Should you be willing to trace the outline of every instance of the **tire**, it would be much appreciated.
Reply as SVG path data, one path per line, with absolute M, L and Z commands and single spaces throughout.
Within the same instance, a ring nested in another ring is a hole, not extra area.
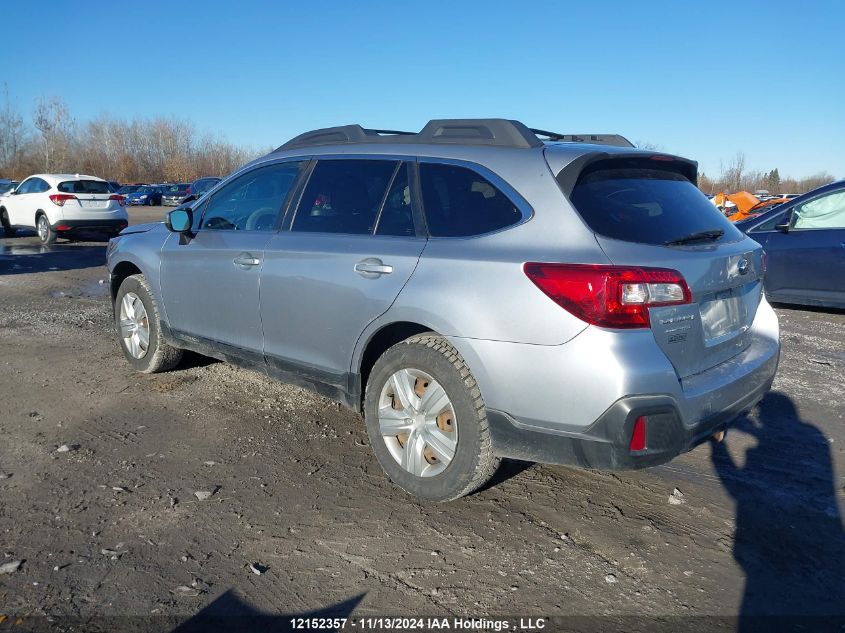
M 494 454 L 483 398 L 473 376 L 462 357 L 446 339 L 434 333 L 425 333 L 406 339 L 387 350 L 374 365 L 367 382 L 364 406 L 364 416 L 371 445 L 378 461 L 389 478 L 399 487 L 422 500 L 439 502 L 453 500 L 477 490 L 492 477 L 500 461 Z M 395 436 L 384 432 L 378 415 L 387 413 L 386 424 L 408 425 L 409 433 L 400 433 Z M 433 400 L 438 386 L 444 391 L 449 406 L 441 410 L 444 395 L 436 396 L 437 402 L 426 410 L 425 398 L 431 388 Z M 405 408 L 396 395 L 396 380 L 415 393 L 406 392 L 406 398 L 414 406 Z M 398 419 L 415 407 L 423 411 L 414 421 Z M 449 458 L 443 448 L 451 448 L 454 454 Z M 426 448 L 408 453 L 409 448 L 422 446 Z M 442 439 L 450 437 L 453 432 L 455 437 L 443 445 Z M 421 454 L 423 461 L 408 456 Z M 432 447 L 439 444 L 441 448 L 440 454 Z
M 142 274 L 128 276 L 121 284 L 114 301 L 114 316 L 118 341 L 125 356 L 135 370 L 142 373 L 156 373 L 171 370 L 180 362 L 184 351 L 169 345 L 162 340 L 161 331 L 160 312 L 148 282 Z M 121 331 L 122 310 L 125 299 L 132 311 L 126 309 L 127 331 Z M 146 322 L 146 349 L 143 349 L 143 326 Z M 132 336 L 124 338 L 123 333 L 139 332 L 137 339 Z
M 7 213 L 5 209 L 0 212 L 0 224 L 2 224 L 3 231 L 6 238 L 11 238 L 15 237 L 17 233 L 17 229 L 10 226 Z
M 55 243 L 58 236 L 57 232 L 52 229 L 50 225 L 49 220 L 46 215 L 42 213 L 37 216 L 36 221 L 36 227 L 40 241 L 44 244 L 51 244 Z

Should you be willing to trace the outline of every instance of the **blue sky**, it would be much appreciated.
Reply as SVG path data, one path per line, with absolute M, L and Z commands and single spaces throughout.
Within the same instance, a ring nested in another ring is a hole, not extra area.
M 705 173 L 714 174 L 740 150 L 746 154 L 747 167 L 800 177 L 823 171 L 845 178 L 845 3 L 832 1 L 688 2 L 609 1 L 605 2 L 460 1 L 390 2 L 260 2 L 252 0 L 191 2 L 148 0 L 128 3 L 45 0 L 6 0 L 0 63 L 0 82 L 5 82 L 20 109 L 28 114 L 39 95 L 60 95 L 79 121 L 104 113 L 124 118 L 172 115 L 193 120 L 200 131 L 220 133 L 233 142 L 260 147 L 274 146 L 305 130 L 353 122 L 373 127 L 418 130 L 430 118 L 502 116 L 563 133 L 614 132 L 699 160 Z

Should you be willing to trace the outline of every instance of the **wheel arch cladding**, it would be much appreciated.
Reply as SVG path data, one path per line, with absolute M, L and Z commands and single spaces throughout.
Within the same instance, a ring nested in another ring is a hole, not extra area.
M 359 408 L 363 410 L 364 395 L 368 378 L 375 363 L 388 349 L 406 339 L 427 332 L 436 333 L 431 328 L 418 323 L 406 321 L 400 321 L 387 324 L 381 327 L 370 336 L 365 345 L 361 355 L 357 373 L 360 382 L 359 399 Z
M 141 270 L 134 264 L 128 261 L 122 261 L 116 264 L 111 274 L 110 287 L 112 301 L 114 302 L 115 299 L 120 286 L 127 277 L 136 274 L 143 274 Z

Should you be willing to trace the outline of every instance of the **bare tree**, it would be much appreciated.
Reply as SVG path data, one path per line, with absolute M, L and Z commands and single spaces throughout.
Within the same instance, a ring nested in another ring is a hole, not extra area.
M 0 109 L 0 171 L 4 172 L 8 171 L 13 173 L 18 164 L 20 151 L 26 139 L 26 132 L 23 118 L 13 104 L 9 92 L 8 85 L 4 83 L 4 99 L 2 109 Z
M 739 151 L 726 167 L 722 164 L 721 169 L 722 175 L 721 179 L 730 193 L 742 190 L 743 179 L 745 174 L 745 154 Z
M 73 125 L 73 121 L 65 103 L 59 97 L 41 97 L 36 104 L 32 122 L 41 135 L 42 139 L 44 162 L 44 170 L 49 172 L 53 168 L 61 168 L 67 157 Z

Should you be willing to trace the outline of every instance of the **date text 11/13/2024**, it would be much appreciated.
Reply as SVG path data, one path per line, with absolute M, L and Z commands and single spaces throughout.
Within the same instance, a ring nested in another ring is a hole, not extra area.
M 504 631 L 508 630 L 527 631 L 539 631 L 545 629 L 545 618 L 487 619 L 483 618 L 441 617 L 420 618 L 408 617 L 374 617 L 352 618 L 290 618 L 291 628 L 295 630 L 337 630 L 364 629 L 387 631 L 391 630 L 402 631 L 447 630 L 472 631 Z

